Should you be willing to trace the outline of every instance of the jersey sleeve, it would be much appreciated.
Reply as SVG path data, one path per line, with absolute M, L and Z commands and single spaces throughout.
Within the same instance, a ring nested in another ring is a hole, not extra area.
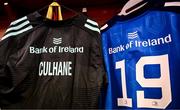
M 94 44 L 92 44 L 91 59 L 91 64 L 96 66 L 94 66 L 94 71 L 98 71 L 96 73 L 100 75 L 98 77 L 99 81 L 99 85 L 105 83 L 106 83 L 106 75 L 105 71 L 104 64 L 102 56 L 102 52 L 100 38 L 100 34 L 98 34 L 98 38 L 96 39 L 92 39 L 95 41 L 91 42 Z
M 89 30 L 93 37 L 91 38 L 93 39 L 92 42 L 91 60 L 90 61 L 91 65 L 95 65 L 94 66 L 90 71 L 90 73 L 93 73 L 98 74 L 98 78 L 97 78 L 99 86 L 101 85 L 102 86 L 101 84 L 106 84 L 107 82 L 106 78 L 106 74 L 104 66 L 104 64 L 102 56 L 101 40 L 101 34 L 98 23 L 92 20 L 87 18 L 86 23 L 84 25 L 85 28 Z
M 88 72 L 93 72 L 90 74 L 95 73 L 93 74 L 98 74 L 97 81 L 98 86 L 100 87 L 99 100 L 98 104 L 98 108 L 101 108 L 102 110 L 103 106 L 104 101 L 103 103 L 103 101 L 105 97 L 106 89 L 106 87 L 108 83 L 106 73 L 103 59 L 102 54 L 101 43 L 99 42 L 101 37 L 100 38 L 100 34 L 97 42 L 97 40 L 93 41 L 93 48 L 91 54 L 92 58 L 91 56 L 91 64 L 95 66 L 90 69 L 92 70 Z
M 11 56 L 11 54 L 12 54 L 16 51 L 17 43 L 16 41 L 12 39 L 9 39 L 4 42 L 1 42 L 0 47 L 0 106 L 1 106 L 7 103 L 4 98 L 12 91 L 14 86 L 13 81 L 13 74 L 10 69 L 9 66 L 10 65 L 8 61 Z
M 16 80 L 19 79 L 15 76 L 19 76 L 14 73 L 16 73 L 14 67 L 15 69 L 15 65 L 19 57 L 20 56 L 16 55 L 17 52 L 19 47 L 18 46 L 19 41 L 19 37 L 24 35 L 24 33 L 32 29 L 32 25 L 30 25 L 30 22 L 27 17 L 24 17 L 12 22 L 8 28 L 5 33 L 0 42 L 0 107 L 4 106 L 4 105 L 8 104 L 10 98 L 12 100 L 14 98 L 11 98 L 10 97 L 14 90 L 17 84 Z M 22 80 L 24 79 L 20 79 L 18 80 Z
M 95 22 L 95 21 L 88 19 L 87 19 L 85 24 L 84 26 L 91 31 L 91 32 L 93 36 L 92 45 L 90 46 L 92 46 L 90 61 L 91 68 L 90 68 L 89 72 L 92 76 L 96 76 L 97 78 L 96 77 L 96 82 L 94 83 L 97 83 L 100 88 L 100 90 L 97 97 L 99 98 L 98 101 L 99 101 L 98 104 L 98 108 L 103 108 L 103 102 L 105 95 L 107 84 L 108 83 L 107 79 L 107 75 L 105 69 L 105 65 L 103 59 L 101 44 L 101 34 L 98 23 Z M 93 93 L 92 96 L 94 95 Z

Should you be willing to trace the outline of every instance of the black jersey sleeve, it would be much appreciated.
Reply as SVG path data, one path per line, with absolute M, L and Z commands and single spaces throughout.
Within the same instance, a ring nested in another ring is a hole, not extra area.
M 19 48 L 19 40 L 18 42 L 19 37 L 23 36 L 24 34 L 33 28 L 33 27 L 27 17 L 28 16 L 26 16 L 12 22 L 6 31 L 0 42 L 0 106 L 3 106 L 9 103 L 10 100 L 8 99 L 11 99 L 11 102 L 13 98 L 10 96 L 14 96 L 16 95 L 12 95 L 17 84 L 22 81 L 21 75 L 16 72 L 15 66 L 19 57 L 18 55 L 15 55 L 17 52 Z M 17 82 L 17 78 L 18 80 L 19 82 Z
M 92 70 L 91 70 L 88 72 L 98 74 L 97 77 L 98 75 L 97 79 L 100 88 L 101 86 L 102 88 L 102 84 L 106 84 L 107 82 L 106 74 L 105 71 L 104 64 L 102 56 L 101 40 L 101 35 L 98 23 L 96 23 L 96 22 L 92 20 L 87 18 L 86 23 L 84 25 L 85 28 L 89 30 L 89 31 L 92 35 L 93 36 L 92 40 L 91 55 L 90 60 L 91 58 L 90 62 L 93 67 Z M 96 76 L 95 74 L 94 76 Z
M 86 21 L 83 26 L 84 26 L 83 28 L 87 31 L 85 32 L 89 32 L 92 38 L 91 45 L 90 57 L 88 75 L 89 75 L 88 77 L 91 85 L 89 85 L 90 91 L 86 91 L 89 92 L 89 97 L 91 97 L 92 98 L 86 99 L 88 103 L 89 101 L 91 105 L 89 107 L 101 108 L 101 102 L 104 96 L 106 88 L 107 82 L 107 78 L 104 66 L 104 64 L 102 56 L 101 41 L 101 37 L 99 28 L 98 23 L 92 20 L 87 18 Z M 81 103 L 83 103 L 82 101 Z M 97 106 L 94 106 L 95 105 Z M 100 107 L 97 107 L 98 106 Z

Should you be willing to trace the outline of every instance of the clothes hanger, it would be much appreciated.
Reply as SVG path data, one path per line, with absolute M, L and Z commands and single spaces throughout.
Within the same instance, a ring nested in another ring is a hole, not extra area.
M 59 3 L 55 0 L 49 5 L 48 10 L 46 15 L 46 19 L 47 18 L 51 20 L 58 21 L 56 20 L 60 21 L 63 20 L 61 9 L 61 7 Z
M 47 5 L 36 11 L 43 17 L 43 16 L 47 16 L 45 18 L 52 20 L 57 21 L 63 20 L 62 13 L 62 8 L 66 9 L 66 10 L 71 12 L 75 14 L 74 16 L 82 14 L 81 13 L 76 11 L 61 4 L 62 5 L 58 5 L 59 3 L 55 0 L 49 5 Z M 52 6 L 55 6 L 56 12 L 55 14 Z M 55 18 L 52 17 L 55 15 L 59 17 L 57 18 L 59 19 L 55 19 L 55 20 L 53 19 L 58 17 L 53 17 Z M 47 10 L 48 8 L 48 12 Z M 53 12 L 54 14 L 53 16 Z
M 86 7 L 83 7 L 82 9 L 82 13 L 87 16 L 87 12 L 88 12 Z
M 120 13 L 118 13 L 118 16 L 125 16 L 130 14 L 138 10 L 148 4 L 148 0 L 129 0 L 122 9 Z M 175 6 L 180 6 L 180 2 L 174 2 L 170 1 L 168 2 L 164 1 L 165 3 L 164 2 L 164 7 Z M 154 0 L 149 0 L 149 2 L 152 2 Z
M 122 9 L 120 13 L 117 14 L 120 16 L 124 15 L 125 16 L 141 8 L 147 4 L 149 2 L 142 0 L 129 0 Z M 136 6 L 136 5 L 140 5 L 139 6 L 131 10 L 130 9 Z M 131 11 L 128 12 L 129 9 Z
M 173 6 L 180 6 L 180 2 L 165 2 L 164 6 L 166 7 Z
M 149 6 L 152 7 L 150 6 L 157 7 L 170 7 L 179 6 L 180 8 L 180 1 L 174 0 L 176 1 L 171 0 L 167 1 L 163 1 L 159 0 L 160 1 L 156 0 L 129 0 L 122 9 L 120 13 L 116 14 L 119 16 L 125 16 L 130 14 L 140 9 L 141 8 L 146 7 L 146 10 Z M 103 30 L 107 28 L 108 26 L 109 28 L 109 23 L 105 23 L 107 24 L 102 25 L 101 30 Z M 138 5 L 140 6 L 137 6 Z M 136 6 L 138 7 L 135 7 Z M 136 8 L 133 8 L 134 7 Z M 177 12 L 177 9 L 176 10 Z M 128 11 L 129 10 L 131 11 Z
M 43 16 L 41 17 L 46 16 L 45 18 L 56 21 L 60 21 L 63 20 L 62 13 L 62 8 L 68 11 L 73 13 L 74 15 L 74 16 L 82 14 L 81 13 L 74 10 L 65 6 L 62 4 L 61 5 L 56 1 L 58 0 L 54 0 L 50 5 L 47 5 L 38 10 L 37 12 L 41 14 Z M 53 6 L 55 8 L 55 12 L 54 14 Z M 48 12 L 47 10 L 48 8 Z M 54 17 L 55 16 L 57 17 Z M 54 19 L 55 18 L 57 19 Z

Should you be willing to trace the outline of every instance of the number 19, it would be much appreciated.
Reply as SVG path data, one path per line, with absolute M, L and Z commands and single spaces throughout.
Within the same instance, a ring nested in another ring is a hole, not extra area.
M 140 58 L 136 65 L 136 79 L 139 84 L 143 87 L 150 88 L 161 88 L 162 92 L 162 96 L 161 99 L 153 99 L 145 98 L 144 95 L 144 91 L 140 91 L 138 90 L 136 91 L 137 97 L 137 107 L 140 108 L 155 108 L 164 109 L 171 103 L 172 99 L 171 87 L 170 80 L 169 64 L 168 55 L 166 54 L 167 55 L 155 56 L 149 56 Z M 132 98 L 128 98 L 127 93 L 126 81 L 125 64 L 125 60 L 120 61 L 116 62 L 116 69 L 121 69 L 121 74 L 122 88 L 123 98 L 117 98 L 118 106 L 123 106 L 132 107 Z M 150 65 L 153 64 L 159 64 L 160 66 L 160 74 L 161 74 L 160 78 L 145 78 L 144 75 L 144 66 L 146 65 Z

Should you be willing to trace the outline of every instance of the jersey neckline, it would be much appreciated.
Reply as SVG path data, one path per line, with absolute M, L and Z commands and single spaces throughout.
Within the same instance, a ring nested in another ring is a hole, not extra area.
M 43 24 L 50 26 L 58 27 L 72 25 L 76 23 L 79 23 L 81 20 L 86 18 L 86 16 L 80 13 L 78 13 L 78 14 L 66 19 L 59 21 L 54 21 L 44 17 L 37 11 L 35 11 L 34 14 L 38 19 L 38 21 L 39 21 Z
M 108 28 L 103 29 L 102 31 L 105 31 L 111 27 L 115 24 L 117 23 L 121 24 L 125 24 L 129 22 L 137 20 L 142 17 L 151 12 L 152 11 L 157 11 L 155 10 L 162 11 L 163 11 L 165 7 L 164 8 L 164 3 L 166 2 L 162 1 L 160 2 L 159 0 L 158 4 L 153 4 L 154 2 L 151 3 L 141 9 L 134 12 L 126 16 L 122 16 L 116 15 L 111 18 L 106 24 L 108 25 Z

